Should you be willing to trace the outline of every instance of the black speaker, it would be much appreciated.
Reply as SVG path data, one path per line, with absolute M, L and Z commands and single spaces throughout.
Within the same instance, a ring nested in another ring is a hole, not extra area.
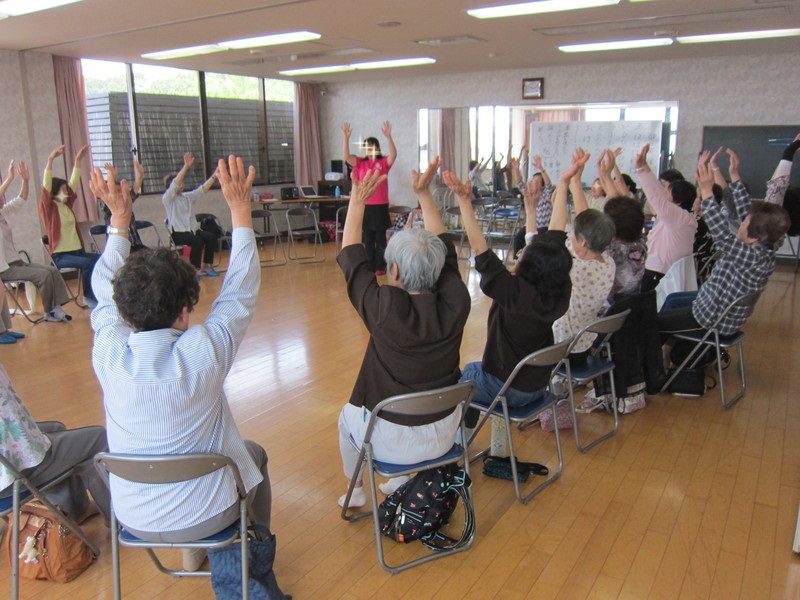
M 299 199 L 299 192 L 297 187 L 282 187 L 281 190 L 281 199 L 284 200 Z
M 331 160 L 331 172 L 344 173 L 344 161 L 342 160 Z

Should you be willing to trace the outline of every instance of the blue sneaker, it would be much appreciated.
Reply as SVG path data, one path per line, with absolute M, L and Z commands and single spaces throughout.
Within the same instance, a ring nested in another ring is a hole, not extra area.
M 26 337 L 27 336 L 23 333 L 9 330 L 5 333 L 8 335 L 16 339 L 22 339 Z
M 204 270 L 205 274 L 210 277 L 216 277 L 220 276 L 220 273 L 212 268 L 209 268 Z
M 95 308 L 96 307 L 98 303 L 96 299 L 84 296 L 83 301 L 86 306 L 91 309 Z
M 7 333 L 0 335 L 0 344 L 13 344 L 17 342 L 17 339 Z

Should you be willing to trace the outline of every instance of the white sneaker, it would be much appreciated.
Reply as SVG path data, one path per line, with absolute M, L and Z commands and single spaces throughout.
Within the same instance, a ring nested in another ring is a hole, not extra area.
M 206 559 L 207 553 L 205 548 L 186 548 L 182 550 L 182 554 L 183 570 L 191 572 L 195 572 L 198 571 Z
M 357 508 L 365 506 L 367 502 L 366 494 L 363 487 L 358 487 L 354 489 L 349 501 L 348 508 Z M 346 494 L 338 498 L 338 505 L 343 508 L 346 498 Z
M 389 495 L 396 491 L 398 488 L 409 480 L 409 476 L 400 476 L 398 477 L 390 478 L 388 481 L 379 485 L 379 488 L 382 493 Z

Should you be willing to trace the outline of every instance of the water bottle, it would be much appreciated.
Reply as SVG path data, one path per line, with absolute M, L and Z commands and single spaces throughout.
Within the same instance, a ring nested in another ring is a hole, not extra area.
M 335 188 L 334 194 L 336 198 L 340 198 L 341 196 L 341 191 L 340 186 L 337 185 Z

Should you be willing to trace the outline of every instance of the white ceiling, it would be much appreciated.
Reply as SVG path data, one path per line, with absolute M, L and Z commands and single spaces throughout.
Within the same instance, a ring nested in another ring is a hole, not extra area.
M 435 75 L 527 67 L 535 77 L 535 67 L 669 58 L 797 52 L 800 47 L 800 37 L 771 40 L 681 45 L 660 48 L 567 55 L 558 51 L 557 45 L 586 42 L 737 31 L 800 27 L 800 0 L 658 0 L 636 3 L 624 0 L 615 6 L 513 18 L 479 20 L 466 15 L 466 9 L 508 3 L 501 0 L 266 0 L 86 0 L 78 3 L 28 15 L 0 20 L 0 49 L 31 50 L 60 55 L 116 61 L 157 64 L 216 72 L 279 78 L 278 70 L 429 55 L 438 61 L 433 65 L 396 69 L 309 76 L 297 80 L 316 81 L 350 81 L 414 75 Z M 166 61 L 149 61 L 139 57 L 143 53 L 296 30 L 312 30 L 323 35 L 319 41 L 248 50 L 230 50 L 221 53 Z M 435 46 L 419 45 L 417 40 L 471 36 L 475 41 Z M 620 72 L 620 84 L 624 86 L 624 71 Z

